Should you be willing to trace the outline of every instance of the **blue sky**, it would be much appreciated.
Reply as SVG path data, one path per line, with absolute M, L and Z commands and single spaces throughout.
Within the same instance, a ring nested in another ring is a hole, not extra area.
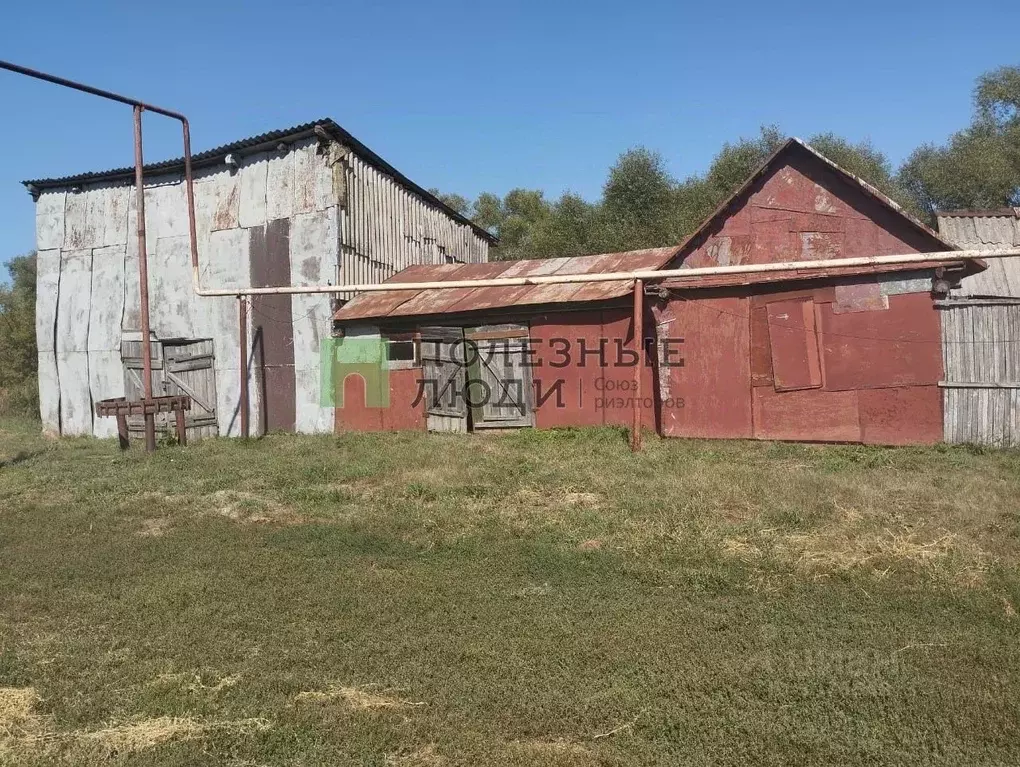
M 89 2 L 57 0 L 44 3 L 9 3 L 0 26 L 0 57 L 130 95 L 183 112 L 192 120 L 194 151 L 330 115 L 416 182 L 469 196 L 521 186 L 597 197 L 609 167 L 622 151 L 641 144 L 662 153 L 679 178 L 704 170 L 724 142 L 756 133 L 761 124 L 777 123 L 787 134 L 804 136 L 831 130 L 854 140 L 869 138 L 897 162 L 921 142 L 940 141 L 969 121 L 973 83 L 980 73 L 1003 64 L 1020 64 L 1020 4 L 1002 3 L 970 20 L 967 4 L 894 0 L 835 3 L 754 2 L 686 3 L 653 0 L 565 2 L 289 2 Z M 0 71 L 0 261 L 34 247 L 33 205 L 20 180 L 131 165 L 131 109 Z M 180 155 L 178 124 L 150 115 L 145 121 L 147 161 Z

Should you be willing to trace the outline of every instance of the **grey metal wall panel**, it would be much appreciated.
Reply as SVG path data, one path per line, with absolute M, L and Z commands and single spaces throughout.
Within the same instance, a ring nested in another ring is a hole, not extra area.
M 59 293 L 57 307 L 55 348 L 58 354 L 65 352 L 86 352 L 88 348 L 89 320 L 91 308 L 92 258 L 92 250 L 66 252 L 60 264 Z
M 63 248 L 65 232 L 65 202 L 67 193 L 62 191 L 46 191 L 39 196 L 36 205 L 36 247 L 38 251 Z
M 245 158 L 237 172 L 239 176 L 239 225 L 246 228 L 263 225 L 267 222 L 267 208 L 266 195 L 268 166 L 264 155 L 256 155 L 250 158 Z
M 266 227 L 270 221 L 291 222 L 293 261 L 282 261 L 284 270 L 270 284 L 309 284 L 381 281 L 411 264 L 487 261 L 488 242 L 346 148 L 309 137 L 289 146 L 239 157 L 237 169 L 222 165 L 200 169 L 194 177 L 200 277 L 209 287 L 247 287 L 251 285 L 251 229 Z M 123 180 L 43 192 L 37 201 L 36 222 L 39 274 L 36 330 L 40 353 L 40 410 L 48 429 L 57 430 L 65 419 L 65 433 L 108 433 L 105 422 L 91 426 L 92 399 L 117 395 L 110 352 L 116 353 L 121 334 L 140 330 L 135 194 L 131 182 Z M 179 173 L 146 176 L 146 213 L 151 325 L 158 338 L 213 339 L 216 409 L 219 434 L 239 434 L 240 349 L 236 298 L 198 298 L 193 294 L 184 187 Z M 281 345 L 260 349 L 257 330 L 271 325 L 257 313 L 274 314 L 274 337 L 282 314 L 293 339 L 283 344 L 294 354 L 281 387 L 293 390 L 293 426 L 300 431 L 332 431 L 333 409 L 320 407 L 318 347 L 331 330 L 330 298 L 323 296 L 286 296 L 267 302 L 259 299 L 249 314 L 251 415 L 254 433 L 264 411 L 262 390 L 256 385 L 260 351 L 278 355 Z
M 42 351 L 53 351 L 55 347 L 57 306 L 59 294 L 60 265 L 60 250 L 38 250 L 36 260 L 37 277 L 36 296 L 36 328 L 37 350 Z
M 60 390 L 55 351 L 38 351 L 38 381 L 40 404 L 40 416 L 44 433 L 55 436 L 60 434 Z
M 1020 247 L 1020 215 L 947 215 L 938 217 L 939 232 L 945 239 L 961 248 L 985 250 Z M 989 259 L 987 270 L 964 279 L 960 287 L 952 292 L 954 296 L 983 296 L 1020 297 L 1020 258 Z
M 125 292 L 124 285 L 125 245 L 96 248 L 92 253 L 91 294 L 87 348 L 91 351 L 119 351 L 122 336 L 121 325 L 124 308 Z
M 291 297 L 293 324 L 293 346 L 296 383 L 296 408 L 295 429 L 303 433 L 321 433 L 334 431 L 334 409 L 321 406 L 320 377 L 320 348 L 322 341 L 331 335 L 331 301 L 329 295 L 295 295 Z M 324 211 L 295 215 L 292 221 L 290 244 L 291 285 L 335 284 L 338 253 L 337 208 L 333 207 Z
M 149 297 L 151 330 L 161 339 L 186 338 L 202 338 L 205 334 L 201 327 L 205 325 L 205 308 L 198 305 L 201 300 L 193 291 L 190 258 L 190 242 L 188 237 L 177 236 L 161 238 L 156 241 L 155 253 L 149 258 Z
M 119 347 L 114 350 L 90 350 L 88 354 L 88 367 L 90 399 L 93 403 L 101 400 L 125 396 L 123 364 Z M 99 417 L 93 415 L 92 434 L 99 438 L 108 438 L 117 436 L 117 428 L 116 419 L 112 417 Z

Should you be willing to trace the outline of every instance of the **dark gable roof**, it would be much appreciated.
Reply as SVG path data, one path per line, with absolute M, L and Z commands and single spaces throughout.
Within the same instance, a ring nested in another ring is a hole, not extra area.
M 946 251 L 960 249 L 943 239 L 937 232 L 909 213 L 891 198 L 866 181 L 843 168 L 800 139 L 791 137 L 770 156 L 680 245 L 682 251 L 711 229 L 716 222 L 729 213 L 730 209 L 754 183 L 776 169 L 787 154 L 798 151 L 805 153 L 808 157 L 832 170 L 839 176 L 901 217 L 913 228 L 933 240 Z
M 392 177 L 406 188 L 442 210 L 453 219 L 472 228 L 479 236 L 494 244 L 498 243 L 498 238 L 451 208 L 427 190 L 413 182 L 330 118 L 326 118 L 293 127 L 257 135 L 196 154 L 192 155 L 192 168 L 196 169 L 221 164 L 227 155 L 233 153 L 252 153 L 273 149 L 281 141 L 295 141 L 314 136 L 316 126 L 320 126 L 326 130 L 339 142 L 349 147 L 364 160 L 382 172 Z M 57 178 L 27 180 L 22 183 L 27 187 L 37 190 L 103 181 L 134 180 L 134 168 L 130 167 Z M 184 172 L 184 161 L 182 157 L 143 166 L 146 174 Z

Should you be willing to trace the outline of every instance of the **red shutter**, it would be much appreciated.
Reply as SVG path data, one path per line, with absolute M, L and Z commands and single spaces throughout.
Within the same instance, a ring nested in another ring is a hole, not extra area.
M 767 314 L 775 391 L 785 391 L 818 388 L 822 385 L 819 349 L 816 331 L 814 305 L 812 299 L 798 299 L 767 304 Z

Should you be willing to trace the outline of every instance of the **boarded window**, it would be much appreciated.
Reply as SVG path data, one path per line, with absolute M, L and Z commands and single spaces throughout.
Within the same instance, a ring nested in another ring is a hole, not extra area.
M 811 299 L 797 299 L 767 304 L 767 314 L 774 384 L 776 391 L 786 391 L 815 388 L 822 386 L 819 349 L 816 330 L 814 304 Z

